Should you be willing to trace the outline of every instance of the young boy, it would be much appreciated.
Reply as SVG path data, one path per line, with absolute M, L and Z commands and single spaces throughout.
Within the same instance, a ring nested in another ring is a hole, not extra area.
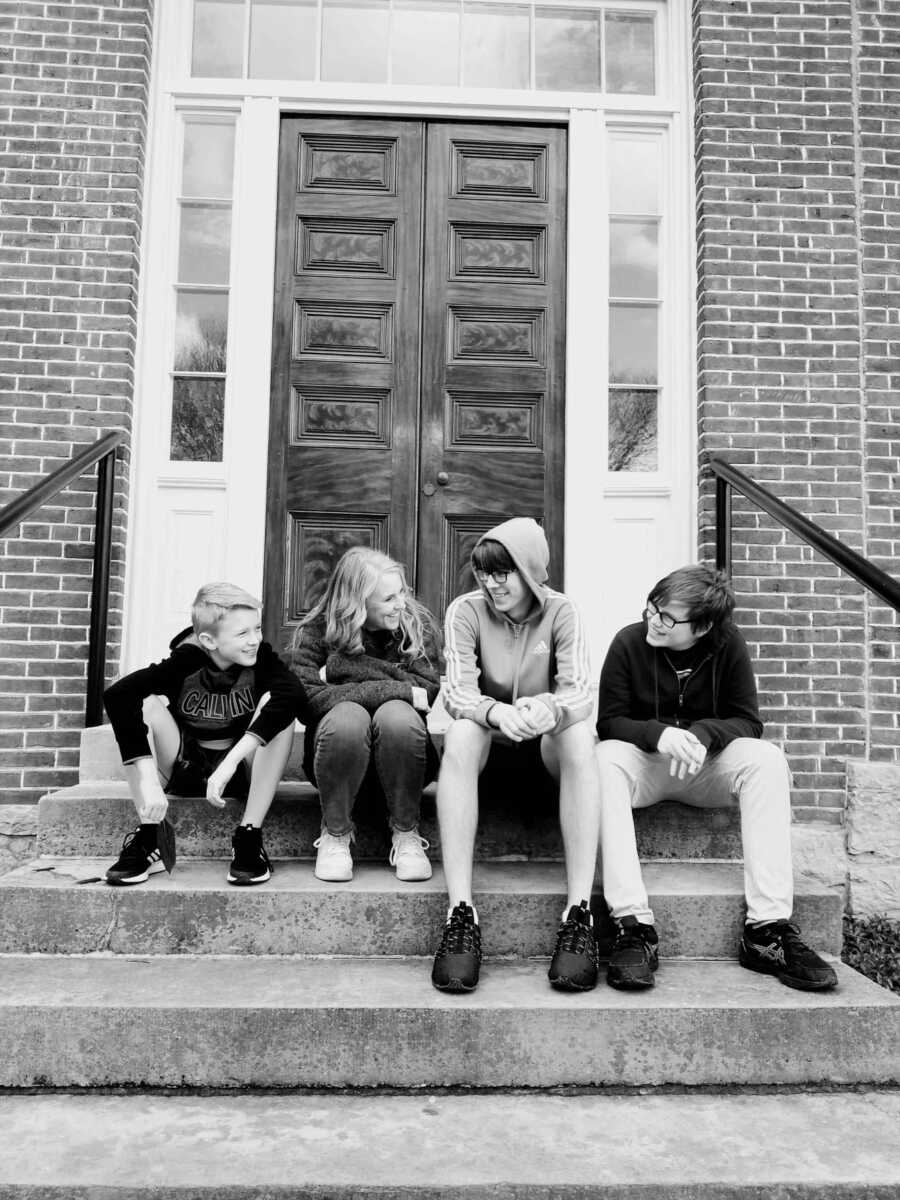
M 589 662 L 582 622 L 571 600 L 546 586 L 549 551 L 543 529 L 531 518 L 515 518 L 490 530 L 478 542 L 470 559 L 479 589 L 454 599 L 447 611 L 445 708 L 454 719 L 445 736 L 437 799 L 443 865 L 450 902 L 448 918 L 433 966 L 432 981 L 436 988 L 450 992 L 472 991 L 477 985 L 481 960 L 481 935 L 472 894 L 473 857 L 478 805 L 478 779 L 494 742 L 504 743 L 538 772 L 545 768 L 560 785 L 559 807 L 565 854 L 568 896 L 549 973 L 552 986 L 567 990 L 586 990 L 596 986 L 597 958 L 589 904 L 595 873 L 599 827 L 598 781 L 594 761 Z
M 230 583 L 211 583 L 201 588 L 192 606 L 192 628 L 185 629 L 170 642 L 170 657 L 124 677 L 105 690 L 104 701 L 125 767 L 125 773 L 141 825 L 125 838 L 119 859 L 106 873 L 107 882 L 114 885 L 138 884 L 165 868 L 158 843 L 168 807 L 167 795 L 203 796 L 215 807 L 224 808 L 226 795 L 246 801 L 242 820 L 234 832 L 228 882 L 237 885 L 261 884 L 270 878 L 272 867 L 262 843 L 261 828 L 291 750 L 294 720 L 306 698 L 301 684 L 268 643 L 261 640 L 260 602 Z
M 602 816 L 601 837 L 604 894 L 618 928 L 606 982 L 619 989 L 652 987 L 658 963 L 658 940 L 637 856 L 632 811 L 668 798 L 703 807 L 725 806 L 736 796 L 740 806 L 747 912 L 738 956 L 742 967 L 776 975 L 783 984 L 805 990 L 827 990 L 838 983 L 833 968 L 802 942 L 792 921 L 793 891 L 790 834 L 790 772 L 782 751 L 762 739 L 755 681 L 746 643 L 731 621 L 735 598 L 724 574 L 702 566 L 686 566 L 663 578 L 650 592 L 641 622 L 626 627 L 612 640 L 601 675 L 597 724 Z

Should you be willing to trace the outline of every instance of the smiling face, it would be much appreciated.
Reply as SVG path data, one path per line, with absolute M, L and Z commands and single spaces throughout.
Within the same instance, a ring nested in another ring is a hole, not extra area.
M 366 618 L 364 624 L 365 629 L 371 632 L 380 631 L 395 631 L 399 628 L 400 618 L 406 606 L 403 580 L 397 571 L 390 570 L 382 574 L 374 590 L 366 600 Z
M 476 573 L 476 577 L 482 587 L 490 596 L 496 610 L 517 623 L 525 619 L 535 602 L 535 597 L 517 570 L 512 569 L 507 572 L 504 582 L 498 582 L 492 574 Z
M 694 631 L 688 617 L 690 608 L 685 604 L 673 601 L 667 602 L 660 600 L 659 607 L 648 601 L 646 611 L 646 641 L 652 646 L 673 651 L 682 651 L 692 648 L 708 631 L 710 626 L 701 627 L 699 631 Z M 663 621 L 663 616 L 669 617 L 678 622 L 671 628 L 667 628 Z
M 233 607 L 223 616 L 214 632 L 203 631 L 198 635 L 198 639 L 210 655 L 218 667 L 223 669 L 233 664 L 252 667 L 256 662 L 259 646 L 262 640 L 260 610 L 243 607 Z

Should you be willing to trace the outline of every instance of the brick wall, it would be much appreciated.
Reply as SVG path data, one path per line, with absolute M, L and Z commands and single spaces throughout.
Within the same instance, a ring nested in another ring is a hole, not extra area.
M 884 178 L 883 165 L 890 146 L 885 94 L 891 69 L 896 84 L 896 19 L 892 61 L 880 5 L 828 0 L 702 0 L 694 5 L 698 252 L 700 429 L 701 458 L 717 451 L 857 550 L 874 554 L 890 569 L 887 470 L 896 470 L 899 445 L 891 430 L 888 373 L 874 362 L 877 342 L 884 348 L 897 319 L 884 302 L 897 280 L 891 273 L 884 205 L 894 197 L 893 230 L 897 230 L 896 182 Z M 755 653 L 768 734 L 784 744 L 794 768 L 798 817 L 841 820 L 845 758 L 887 754 L 896 733 L 897 694 L 892 665 L 894 619 L 869 602 L 860 587 L 739 497 L 734 498 L 734 574 L 742 622 Z M 701 538 L 711 551 L 712 487 L 706 482 L 701 499 Z M 860 126 L 872 126 L 859 154 Z M 873 325 L 876 300 L 881 306 L 881 329 Z M 870 716 L 869 693 L 880 697 Z
M 0 6 L 0 439 L 0 504 L 10 500 L 109 428 L 131 429 L 141 192 L 149 75 L 152 0 L 115 0 L 107 4 L 25 2 Z M 31 801 L 52 786 L 74 782 L 79 728 L 83 724 L 94 488 L 93 470 L 37 513 L 4 543 L 0 590 L 0 802 Z M 111 657 L 121 630 L 123 513 L 128 457 L 119 467 L 111 611 Z

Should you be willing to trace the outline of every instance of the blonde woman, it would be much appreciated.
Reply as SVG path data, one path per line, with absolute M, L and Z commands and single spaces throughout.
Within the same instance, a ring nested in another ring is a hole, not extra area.
M 390 860 L 400 880 L 416 881 L 430 878 L 432 872 L 418 828 L 422 787 L 436 776 L 437 756 L 427 731 L 425 718 L 437 695 L 440 681 L 440 634 L 434 618 L 409 590 L 402 566 L 381 552 L 354 546 L 339 559 L 321 597 L 301 623 L 293 643 L 293 666 L 307 693 L 304 769 L 319 791 L 322 808 L 322 831 L 317 843 L 316 877 L 333 883 L 352 879 L 353 807 L 371 767 L 386 799 L 392 838 Z

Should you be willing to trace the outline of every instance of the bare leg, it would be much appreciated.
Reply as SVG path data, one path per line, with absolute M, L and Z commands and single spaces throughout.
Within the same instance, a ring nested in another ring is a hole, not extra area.
M 541 751 L 545 765 L 560 785 L 560 823 L 565 855 L 568 893 L 566 910 L 584 900 L 590 900 L 595 878 L 600 828 L 600 798 L 599 777 L 594 756 L 594 735 L 589 723 L 583 720 L 555 734 L 547 734 L 542 738 Z
M 251 778 L 249 793 L 241 824 L 261 827 L 273 800 L 277 787 L 283 776 L 293 744 L 294 728 L 293 723 L 274 736 L 267 745 L 257 747 L 250 760 Z
M 142 822 L 153 823 L 160 821 L 165 814 L 167 803 L 162 790 L 170 778 L 180 745 L 180 731 L 167 706 L 156 696 L 150 696 L 143 702 L 142 715 L 150 733 L 152 759 L 139 759 L 124 765 L 124 772 L 138 817 Z
M 491 742 L 491 732 L 473 721 L 463 719 L 454 721 L 446 732 L 437 793 L 437 804 L 441 841 L 441 850 L 450 908 L 461 902 L 472 905 L 472 880 L 474 847 L 478 813 L 478 778 L 487 760 Z

